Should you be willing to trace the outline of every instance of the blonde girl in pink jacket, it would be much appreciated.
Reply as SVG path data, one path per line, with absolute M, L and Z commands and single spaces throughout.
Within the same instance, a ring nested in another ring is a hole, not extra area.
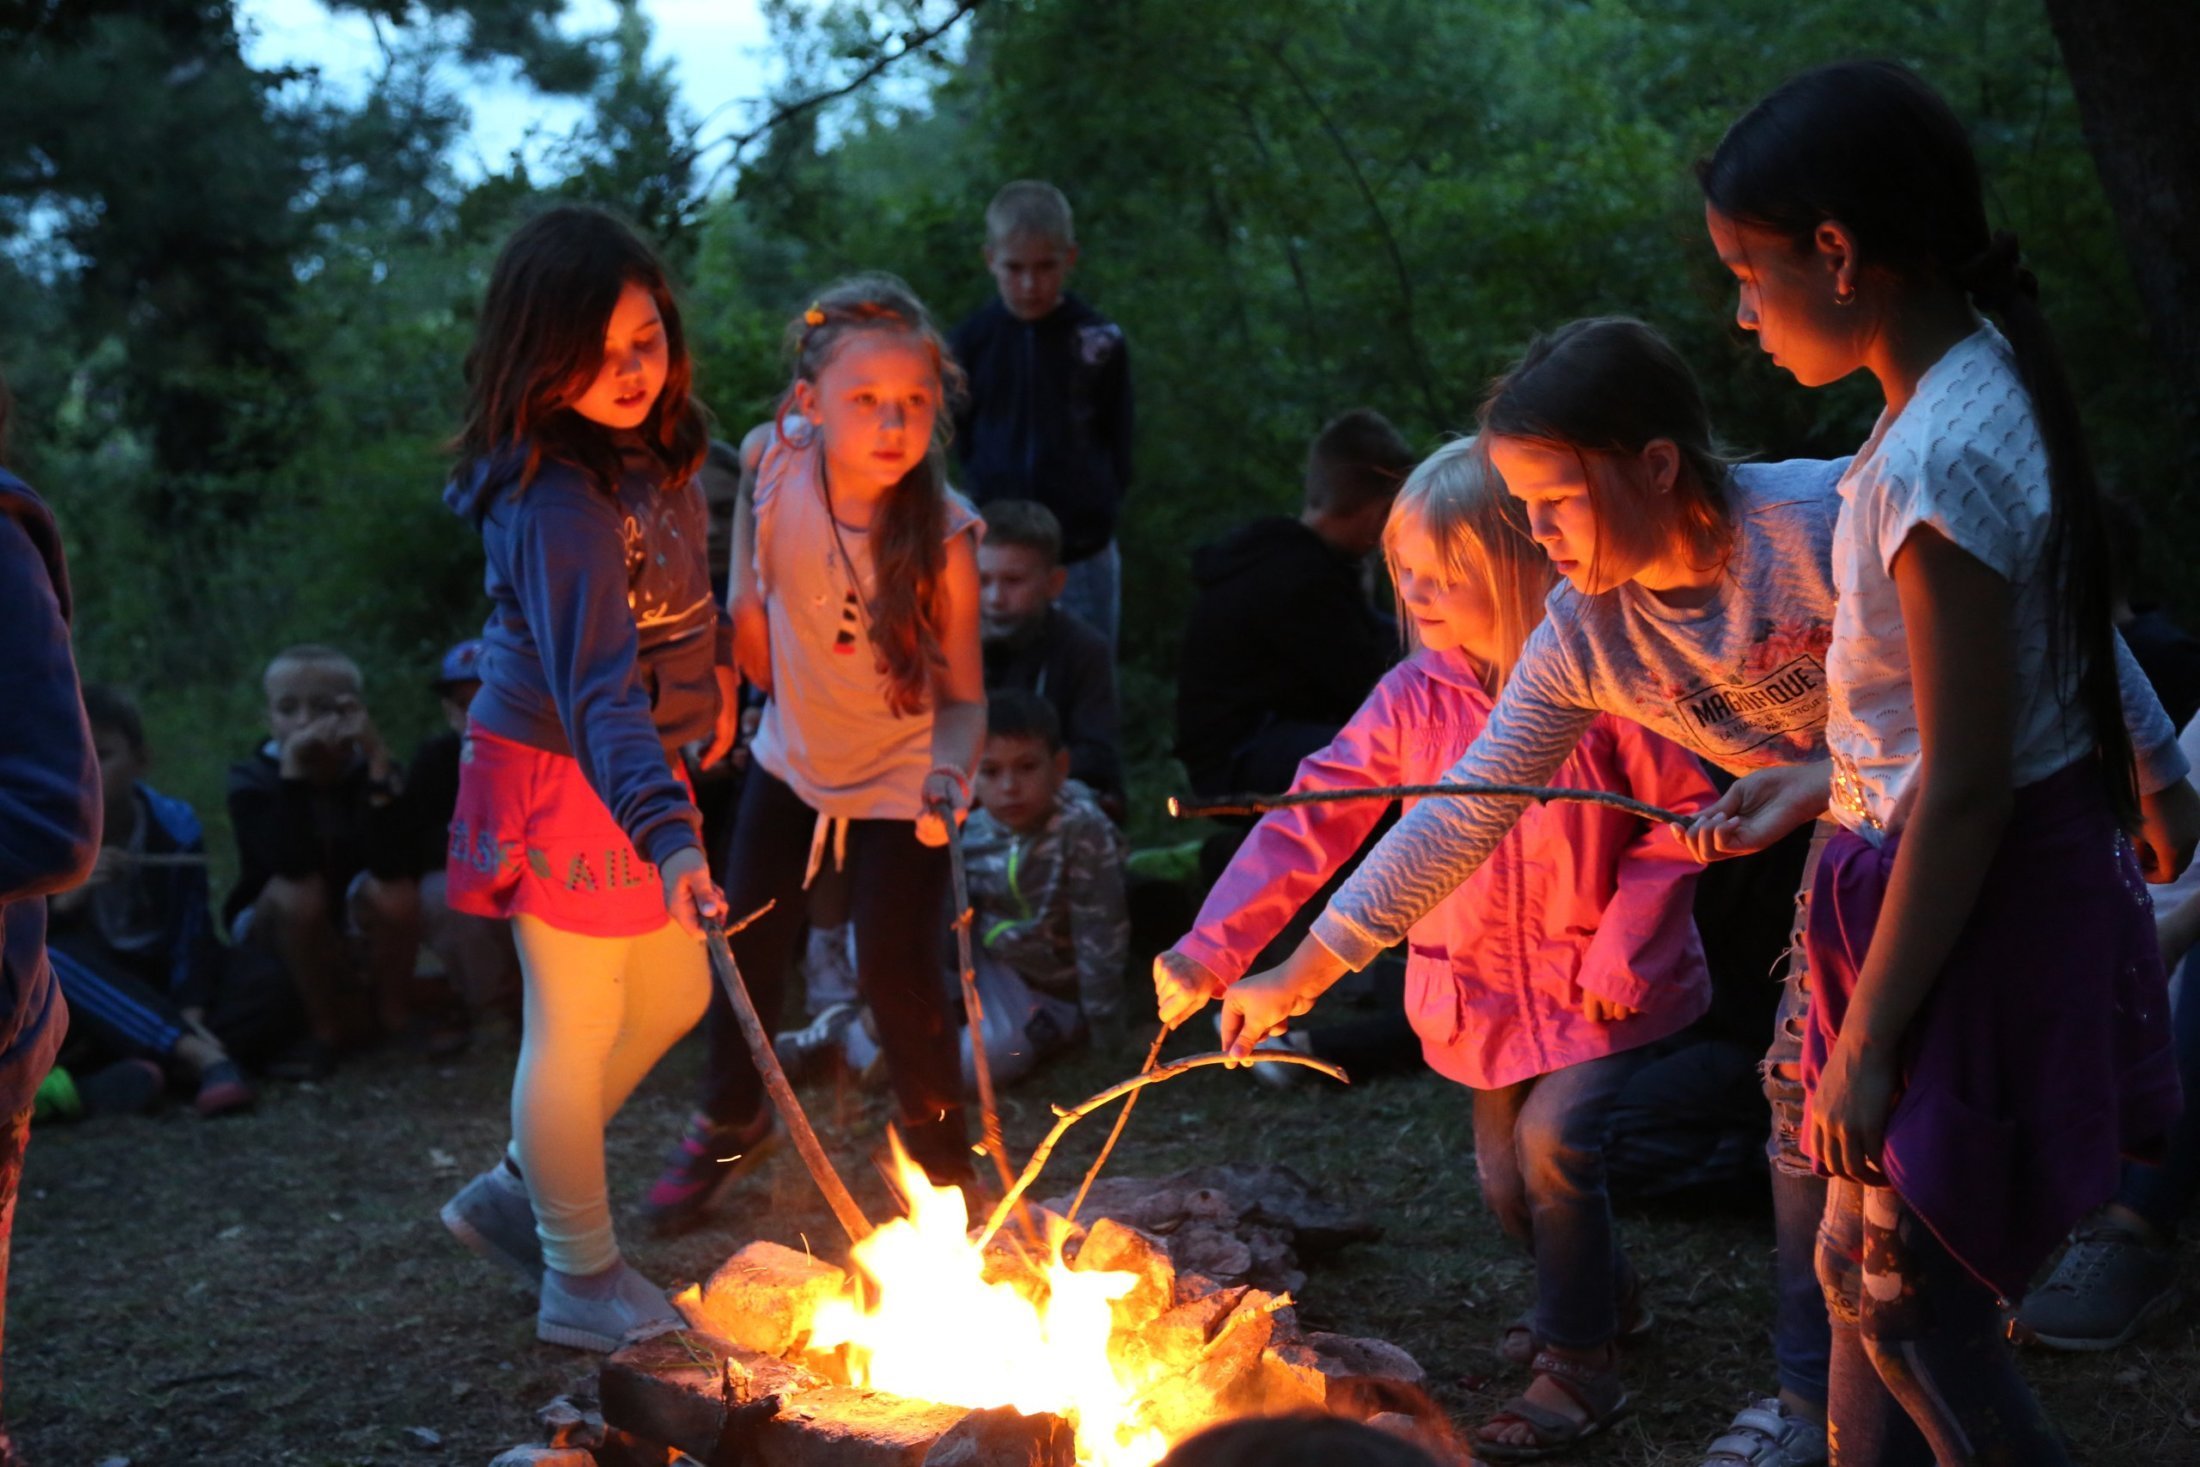
M 1531 806 L 1489 860 L 1410 930 L 1405 1007 L 1431 1067 L 1474 1091 L 1476 1164 L 1485 1200 L 1509 1234 L 1530 1248 L 1538 1276 L 1535 1308 L 1516 1330 L 1539 1375 L 1559 1375 L 1575 1386 L 1589 1419 L 1581 1423 L 1518 1396 L 1477 1435 L 1484 1456 L 1512 1458 L 1510 1437 L 1530 1437 L 1535 1454 L 1597 1431 L 1628 1403 L 1616 1370 L 1615 1339 L 1645 1325 L 1637 1277 L 1618 1244 L 1603 1179 L 1605 1112 L 1651 1043 L 1682 1030 L 1706 1011 L 1711 989 L 1691 909 L 1697 866 L 1670 830 L 1602 806 L 1565 803 Z M 1414 653 L 1383 679 L 1332 743 L 1300 764 L 1295 791 L 1438 782 L 1479 734 L 1555 579 L 1477 441 L 1468 438 L 1443 447 L 1410 475 L 1387 521 L 1383 544 Z M 1258 824 L 1211 892 L 1192 931 L 1155 962 L 1160 1017 L 1172 1026 L 1224 992 L 1366 838 L 1386 808 L 1375 800 L 1277 809 Z M 1599 715 L 1551 783 L 1621 793 L 1670 809 L 1693 811 L 1713 796 L 1694 758 L 1635 723 Z

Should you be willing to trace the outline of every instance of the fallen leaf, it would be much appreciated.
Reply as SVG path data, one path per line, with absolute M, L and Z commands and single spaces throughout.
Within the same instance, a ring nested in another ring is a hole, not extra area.
M 437 1451 L 443 1447 L 443 1439 L 439 1433 L 430 1428 L 418 1426 L 404 1428 L 404 1434 L 416 1445 L 426 1450 Z
M 236 1224 L 222 1230 L 216 1235 L 217 1241 L 226 1241 L 235 1239 L 242 1236 L 247 1230 L 244 1224 Z
M 2137 1386 L 2146 1379 L 2147 1373 L 2142 1367 L 2132 1366 L 2118 1371 L 2114 1378 L 2117 1384 L 2127 1386 Z
M 440 1172 L 454 1172 L 459 1170 L 459 1162 L 455 1156 L 439 1148 L 430 1148 L 428 1156 L 431 1169 Z

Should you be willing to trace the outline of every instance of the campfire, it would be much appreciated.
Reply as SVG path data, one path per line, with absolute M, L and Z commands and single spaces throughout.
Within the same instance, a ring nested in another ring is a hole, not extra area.
M 932 1187 L 919 1170 L 897 1155 L 894 1180 L 905 1209 L 854 1247 L 848 1269 L 770 1241 L 753 1242 L 675 1299 L 689 1327 L 632 1344 L 605 1364 L 598 1381 L 604 1421 L 593 1441 L 567 1423 L 558 1433 L 561 1444 L 596 1448 L 599 1461 L 667 1461 L 666 1446 L 712 1467 L 951 1467 L 1146 1467 L 1204 1425 L 1239 1416 L 1322 1408 L 1370 1416 L 1423 1379 L 1411 1357 L 1383 1343 L 1301 1330 L 1289 1290 L 1303 1282 L 1298 1248 L 1317 1255 L 1379 1231 L 1330 1205 L 1287 1168 L 1205 1168 L 1163 1179 L 1114 1178 L 1093 1189 L 1088 1227 L 1067 1222 L 1067 1197 L 1031 1209 L 1039 1243 L 1011 1228 L 980 1249 L 960 1191 Z

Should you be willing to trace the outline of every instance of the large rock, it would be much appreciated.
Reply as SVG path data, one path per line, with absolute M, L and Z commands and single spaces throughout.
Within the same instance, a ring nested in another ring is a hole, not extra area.
M 777 1356 L 787 1355 L 807 1338 L 820 1303 L 841 1294 L 848 1278 L 840 1268 L 804 1253 L 762 1239 L 742 1247 L 702 1285 L 681 1291 L 673 1301 L 692 1327 L 750 1350 Z
M 1177 1272 L 1167 1250 L 1159 1238 L 1105 1216 L 1094 1223 L 1081 1245 L 1074 1264 L 1079 1271 L 1128 1273 L 1139 1280 L 1129 1293 L 1113 1301 L 1112 1312 L 1117 1330 L 1136 1331 L 1174 1305 Z
M 972 1411 L 940 1438 L 923 1457 L 923 1467 L 1075 1467 L 1075 1434 L 1065 1419 L 1049 1414 L 1027 1416 L 1009 1407 Z
M 1387 1341 L 1314 1331 L 1305 1337 L 1305 1342 L 1315 1353 L 1322 1373 L 1334 1380 L 1359 1378 L 1397 1381 L 1417 1388 L 1426 1385 L 1427 1373 L 1409 1353 Z

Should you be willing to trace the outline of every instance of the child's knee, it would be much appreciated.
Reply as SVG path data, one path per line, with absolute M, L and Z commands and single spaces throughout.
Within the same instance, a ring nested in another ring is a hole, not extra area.
M 420 885 L 413 877 L 379 877 L 369 874 L 363 876 L 355 883 L 351 896 L 353 917 L 363 933 L 418 933 L 421 919 Z
M 326 881 L 316 874 L 298 877 L 270 877 L 252 903 L 252 920 L 255 927 L 265 924 L 270 932 L 332 927 L 332 910 Z

